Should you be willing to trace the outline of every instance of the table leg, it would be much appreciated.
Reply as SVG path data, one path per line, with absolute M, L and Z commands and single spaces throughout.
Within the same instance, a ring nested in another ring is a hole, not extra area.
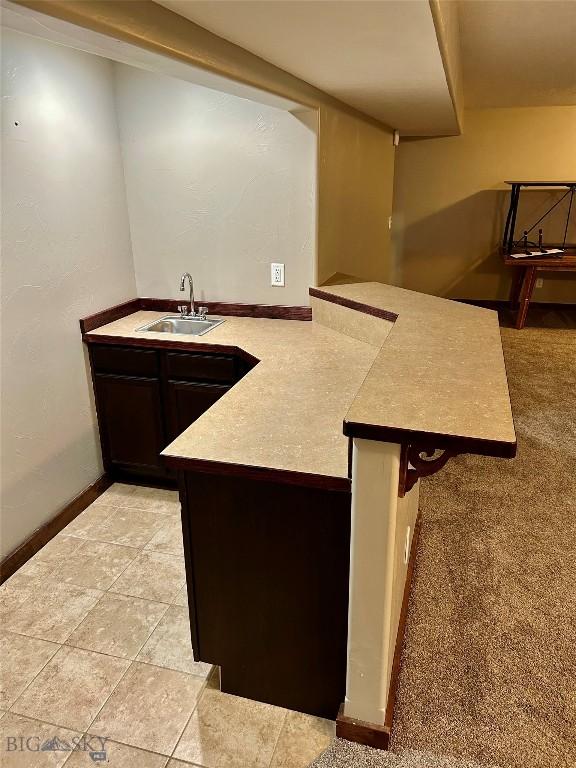
M 536 267 L 527 267 L 524 275 L 519 309 L 518 310 L 516 325 L 516 329 L 521 329 L 524 327 L 531 297 L 535 286 L 537 271 Z
M 517 194 L 516 185 L 512 185 L 509 208 L 507 214 L 502 245 L 503 250 L 506 254 L 510 252 L 510 228 L 515 209 L 517 206 Z
M 523 281 L 524 271 L 523 267 L 515 267 L 513 270 L 509 301 L 510 301 L 510 308 L 513 310 L 517 308 Z

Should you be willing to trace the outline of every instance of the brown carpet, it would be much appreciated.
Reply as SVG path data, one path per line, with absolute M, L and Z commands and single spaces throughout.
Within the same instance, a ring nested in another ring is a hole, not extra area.
M 574 768 L 576 764 L 576 330 L 527 328 L 520 332 L 504 327 L 502 333 L 518 441 L 518 456 L 512 461 L 465 456 L 452 460 L 442 472 L 421 484 L 423 524 L 408 623 L 393 734 L 392 750 L 407 748 L 432 751 L 511 768 Z
M 339 739 L 335 739 L 329 748 L 313 763 L 311 768 L 500 768 L 496 766 L 482 767 L 478 763 L 451 757 L 440 756 L 432 753 L 405 750 L 399 755 L 391 752 L 373 749 Z
M 408 620 L 392 738 L 393 755 L 364 748 L 354 753 L 339 739 L 314 765 L 320 768 L 365 767 L 400 768 L 473 765 L 507 768 L 576 768 L 576 330 L 559 315 L 560 323 L 548 318 L 544 328 L 502 329 L 502 334 L 518 440 L 518 456 L 512 461 L 469 456 L 456 457 L 437 475 L 421 483 L 423 521 Z

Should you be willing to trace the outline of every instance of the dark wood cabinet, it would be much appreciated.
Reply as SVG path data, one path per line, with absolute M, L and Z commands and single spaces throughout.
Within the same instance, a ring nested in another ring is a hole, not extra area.
M 239 361 L 231 355 L 216 355 L 179 353 L 169 352 L 166 355 L 166 366 L 167 374 L 171 379 L 221 383 L 233 383 L 239 379 Z
M 128 471 L 132 470 L 140 474 L 144 471 L 151 472 L 155 475 L 165 475 L 165 469 L 161 464 L 159 455 L 167 443 L 163 420 L 160 381 L 154 379 L 106 374 L 95 374 L 96 395 L 98 406 L 100 431 L 103 453 L 111 465 Z
M 207 410 L 224 394 L 229 390 L 230 386 L 169 380 L 168 385 L 168 411 L 170 439 L 174 439 Z
M 345 695 L 351 503 L 351 493 L 247 478 L 188 471 L 182 473 L 182 520 L 192 641 L 196 660 L 220 665 L 221 691 L 334 720 Z
M 161 347 L 157 349 L 128 347 L 100 344 L 90 344 L 90 354 L 104 466 L 113 479 L 125 481 L 151 481 L 176 486 L 176 474 L 166 467 L 160 456 L 161 451 L 174 439 L 218 400 L 250 367 L 232 355 L 224 355 L 167 351 Z

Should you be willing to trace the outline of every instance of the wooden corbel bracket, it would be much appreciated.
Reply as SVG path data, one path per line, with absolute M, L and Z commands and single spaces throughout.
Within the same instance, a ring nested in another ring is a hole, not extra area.
M 433 475 L 442 469 L 451 458 L 459 453 L 448 449 L 436 449 L 417 445 L 402 444 L 400 456 L 399 497 L 404 497 L 413 487 L 420 478 Z

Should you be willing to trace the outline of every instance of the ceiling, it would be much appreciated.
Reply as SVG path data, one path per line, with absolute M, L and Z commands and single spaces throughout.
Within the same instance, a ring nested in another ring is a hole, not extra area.
M 285 110 L 295 110 L 302 106 L 298 103 L 207 71 L 169 57 L 157 54 L 140 47 L 42 13 L 6 0 L 0 0 L 1 18 L 2 27 L 45 39 L 53 42 L 97 55 L 115 61 L 163 74 L 216 90 Z
M 468 107 L 557 106 L 576 105 L 576 0 L 462 0 L 459 7 L 465 102 Z
M 449 92 L 429 2 L 425 0 L 221 0 L 156 0 L 161 4 L 209 30 L 329 93 L 407 135 L 440 135 L 458 132 L 455 110 Z

